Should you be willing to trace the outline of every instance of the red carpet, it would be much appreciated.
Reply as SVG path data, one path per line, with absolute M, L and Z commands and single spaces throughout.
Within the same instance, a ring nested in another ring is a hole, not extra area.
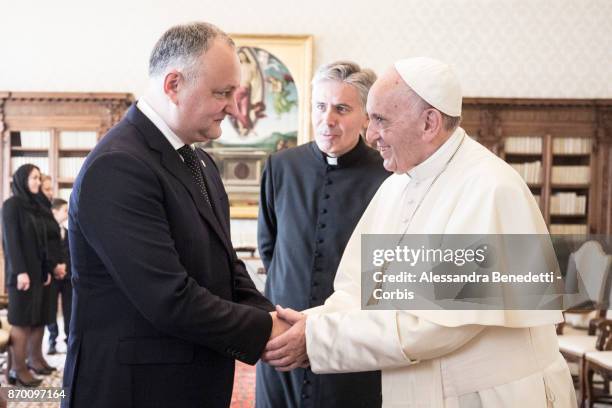
M 231 408 L 253 408 L 255 404 L 255 367 L 247 365 L 237 361 L 234 381 L 234 385 L 231 406 Z

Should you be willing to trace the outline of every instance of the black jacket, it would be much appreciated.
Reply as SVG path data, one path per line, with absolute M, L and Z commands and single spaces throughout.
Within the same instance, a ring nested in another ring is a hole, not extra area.
M 60 227 L 53 215 L 51 208 L 51 204 L 45 196 L 40 193 L 36 197 L 41 207 L 40 222 L 39 226 L 43 235 L 46 260 L 45 267 L 48 273 L 52 274 L 56 266 L 61 263 L 66 263 L 66 259 L 64 251 L 62 247 L 62 243 Z
M 63 401 L 62 407 L 228 407 L 231 398 L 235 358 L 253 365 L 259 357 L 270 335 L 272 306 L 255 288 L 242 262 L 237 259 L 230 240 L 228 199 L 214 163 L 203 151 L 196 152 L 206 165 L 204 169 L 214 213 L 199 192 L 188 169 L 160 131 L 133 105 L 123 120 L 106 135 L 88 157 L 75 182 L 69 209 L 69 234 L 74 292 L 72 321 L 64 379 L 70 397 Z
M 10 287 L 15 287 L 17 283 L 17 275 L 24 272 L 28 273 L 31 281 L 45 282 L 47 276 L 47 270 L 45 260 L 45 250 L 41 238 L 41 226 L 42 220 L 40 211 L 34 211 L 29 207 L 24 205 L 23 201 L 14 195 L 5 201 L 2 208 L 2 223 L 5 266 L 5 286 Z

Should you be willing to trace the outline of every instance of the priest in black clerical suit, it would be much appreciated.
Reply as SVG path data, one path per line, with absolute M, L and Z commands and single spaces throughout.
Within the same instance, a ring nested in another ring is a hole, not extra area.
M 356 224 L 381 183 L 390 175 L 383 167 L 381 155 L 366 145 L 362 138 L 368 123 L 365 106 L 368 91 L 375 78 L 373 71 L 360 69 L 357 64 L 342 61 L 326 65 L 319 69 L 313 81 L 312 119 L 316 141 L 274 154 L 267 160 L 262 180 L 258 229 L 259 250 L 267 272 L 266 295 L 274 304 L 301 310 L 321 305 L 332 294 L 334 277 L 344 249 Z M 288 373 L 281 373 L 263 362 L 257 365 L 256 404 L 258 408 L 286 407 L 290 408 L 381 407 L 380 372 L 323 375 L 314 374 L 308 369 L 296 369 Z

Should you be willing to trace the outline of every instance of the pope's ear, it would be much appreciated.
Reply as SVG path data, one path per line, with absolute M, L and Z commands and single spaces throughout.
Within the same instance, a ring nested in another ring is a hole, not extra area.
M 179 71 L 175 69 L 170 69 L 166 74 L 163 80 L 163 88 L 164 92 L 167 96 L 174 104 L 178 104 L 178 93 L 181 86 L 181 83 L 184 79 L 182 75 Z
M 443 129 L 443 118 L 441 112 L 436 109 L 431 108 L 424 111 L 425 117 L 423 139 L 426 142 L 430 142 L 435 139 L 438 135 Z

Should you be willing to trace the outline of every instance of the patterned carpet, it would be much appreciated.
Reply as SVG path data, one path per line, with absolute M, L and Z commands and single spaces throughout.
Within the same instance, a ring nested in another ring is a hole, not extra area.
M 56 345 L 60 353 L 52 356 L 48 356 L 45 354 L 47 360 L 50 365 L 56 367 L 58 370 L 51 375 L 47 376 L 40 376 L 44 380 L 40 387 L 61 387 L 63 370 L 65 358 L 66 345 L 62 340 Z M 59 407 L 59 403 L 55 402 L 12 402 L 8 404 L 9 408 L 15 407 L 16 408 L 55 408 Z M 0 378 L 0 383 L 2 384 L 2 388 L 11 386 L 6 383 L 6 379 L 3 374 Z M 43 345 L 47 345 L 46 336 Z M 60 340 L 64 337 L 60 335 Z
M 236 363 L 236 373 L 234 381 L 234 390 L 232 398 L 231 408 L 254 408 L 255 374 L 255 368 L 239 362 Z M 50 364 L 58 368 L 58 371 L 52 375 L 44 377 L 43 387 L 60 387 L 62 382 L 62 375 L 65 357 L 65 345 L 63 342 L 58 344 L 59 354 L 47 357 Z M 60 403 L 21 402 L 19 403 L 9 403 L 8 408 L 58 408 Z M 3 387 L 11 387 L 6 384 L 5 378 L 2 374 L 0 381 Z M 609 405 L 597 404 L 594 407 L 599 408 L 609 407 Z
M 255 367 L 238 362 L 236 363 L 236 372 L 234 380 L 234 388 L 231 407 L 234 408 L 253 408 L 255 405 L 254 401 L 255 385 Z

